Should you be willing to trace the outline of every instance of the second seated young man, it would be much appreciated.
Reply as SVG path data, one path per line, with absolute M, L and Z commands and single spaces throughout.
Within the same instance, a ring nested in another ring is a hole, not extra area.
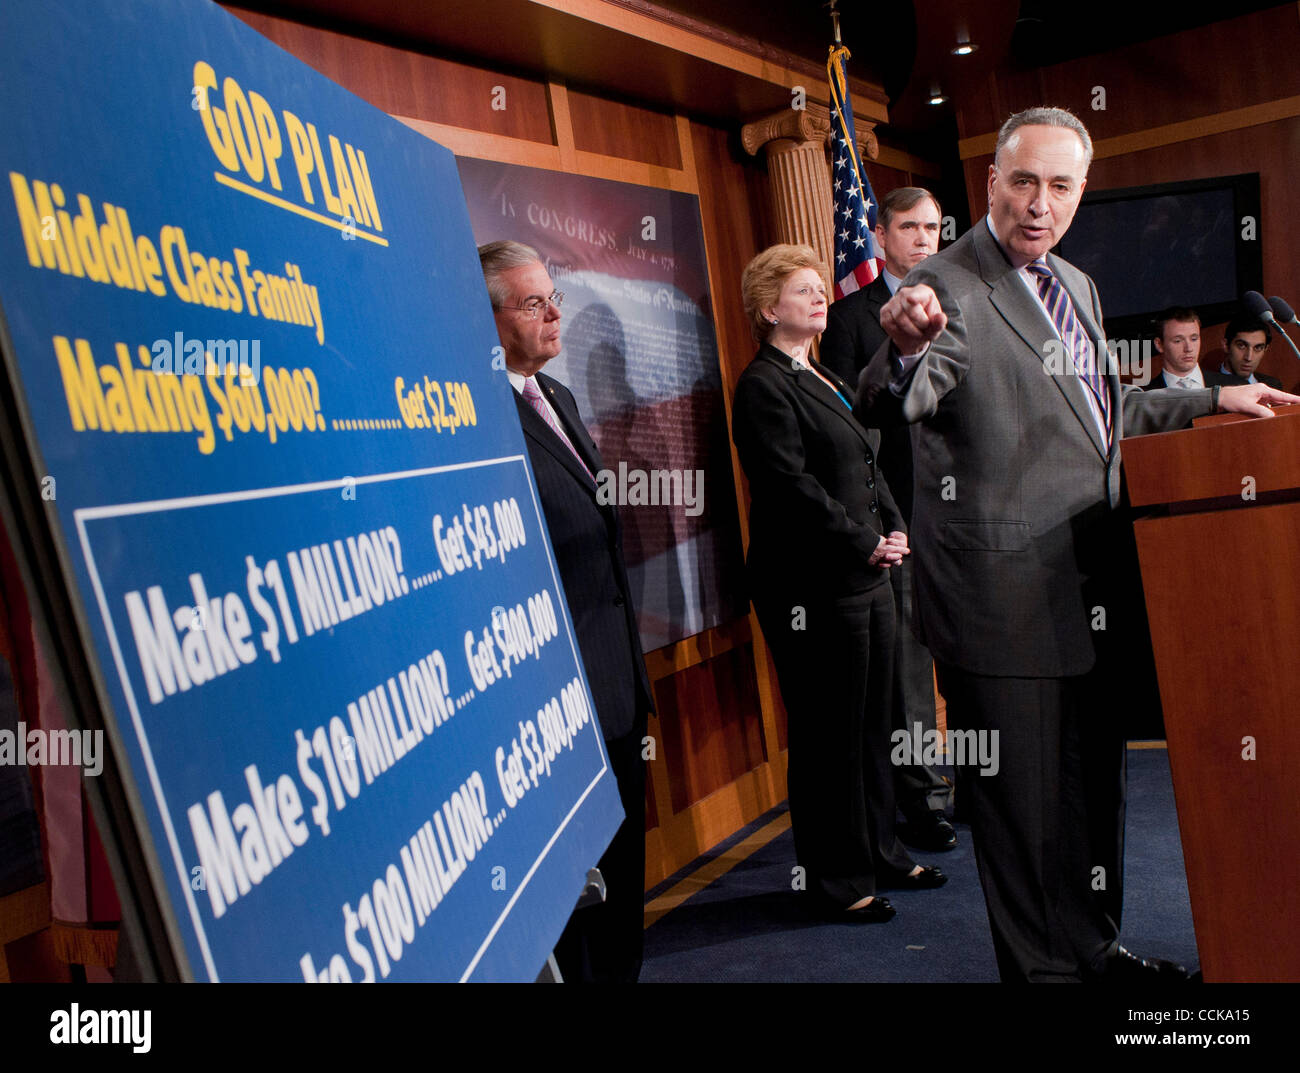
M 1218 370 L 1209 372 L 1206 378 L 1209 385 L 1227 386 L 1260 383 L 1279 389 L 1283 386 L 1278 378 L 1258 372 L 1259 368 L 1271 345 L 1271 331 L 1265 323 L 1247 315 L 1239 315 L 1230 320 L 1224 332 L 1225 360 Z

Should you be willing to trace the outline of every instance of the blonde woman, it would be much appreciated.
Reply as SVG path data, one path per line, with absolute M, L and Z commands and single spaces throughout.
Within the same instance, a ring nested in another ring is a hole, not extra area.
M 880 433 L 861 426 L 853 416 L 851 387 L 812 357 L 812 345 L 827 323 L 826 268 L 809 246 L 776 245 L 755 256 L 741 276 L 745 311 L 761 346 L 737 383 L 733 408 L 733 436 L 751 493 L 748 571 L 755 610 L 773 656 L 788 717 L 790 809 L 796 852 L 814 910 L 836 921 L 885 922 L 895 911 L 877 888 L 925 889 L 947 882 L 939 869 L 916 866 L 896 836 L 889 736 L 895 618 L 888 570 L 909 553 L 904 523 L 875 465 Z

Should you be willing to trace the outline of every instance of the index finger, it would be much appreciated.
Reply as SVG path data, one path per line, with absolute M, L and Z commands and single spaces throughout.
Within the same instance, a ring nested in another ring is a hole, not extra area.
M 893 296 L 905 302 L 916 301 L 927 304 L 931 299 L 937 307 L 938 303 L 936 294 L 930 286 L 925 284 L 902 285 Z
M 946 326 L 946 316 L 934 292 L 927 287 L 919 287 L 923 293 L 904 298 L 903 314 L 915 329 L 919 333 L 930 339 L 936 337 Z

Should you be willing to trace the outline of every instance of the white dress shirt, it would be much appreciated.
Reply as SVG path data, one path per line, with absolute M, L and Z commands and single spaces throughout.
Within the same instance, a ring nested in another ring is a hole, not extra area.
M 1185 389 L 1205 389 L 1205 385 L 1200 367 L 1198 365 L 1186 374 L 1177 374 L 1166 366 L 1163 371 L 1166 382 L 1174 387 Z

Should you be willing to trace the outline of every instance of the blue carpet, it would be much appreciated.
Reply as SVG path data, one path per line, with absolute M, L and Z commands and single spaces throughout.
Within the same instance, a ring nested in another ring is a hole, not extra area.
M 918 863 L 940 865 L 950 882 L 936 891 L 887 892 L 899 915 L 886 925 L 826 924 L 807 915 L 791 886 L 795 858 L 791 833 L 784 833 L 647 929 L 642 982 L 996 982 L 998 975 L 968 827 L 957 824 L 959 847 L 946 853 L 911 852 Z M 1193 967 L 1197 958 L 1167 755 L 1164 749 L 1130 750 L 1123 943 L 1138 954 L 1165 957 Z M 648 901 L 785 810 L 781 805 L 648 893 Z

